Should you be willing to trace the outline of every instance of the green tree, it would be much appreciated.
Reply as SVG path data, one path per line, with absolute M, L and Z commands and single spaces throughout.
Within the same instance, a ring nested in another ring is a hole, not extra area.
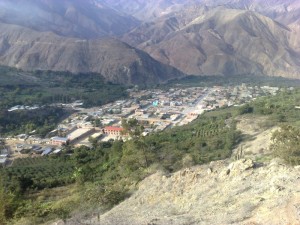
M 141 162 L 141 160 L 144 162 L 142 166 L 146 168 L 150 166 L 153 156 L 152 152 L 147 150 L 149 150 L 149 149 L 146 143 L 145 138 L 143 135 L 144 127 L 140 124 L 139 124 L 138 120 L 134 119 L 129 119 L 128 121 L 124 120 L 122 120 L 122 126 L 125 130 L 122 132 L 129 134 L 132 139 L 131 144 L 135 145 L 130 150 L 126 150 L 126 145 L 124 145 L 125 149 L 125 151 L 123 151 L 123 155 L 125 158 L 127 153 L 132 153 L 132 156 L 136 155 L 138 159 L 140 156 L 142 159 L 138 160 Z M 136 150 L 135 152 L 133 151 Z
M 131 138 L 139 138 L 142 134 L 144 130 L 144 127 L 141 125 L 139 123 L 137 119 L 130 119 L 126 121 L 124 118 L 122 121 L 122 126 L 124 130 L 123 133 L 128 134 L 129 134 Z
M 6 200 L 6 195 L 3 184 L 2 185 L 2 180 L 0 177 L 0 224 L 6 224 L 7 220 L 6 222 L 6 204 L 5 206 Z
M 13 215 L 14 208 L 13 206 L 14 200 L 14 196 L 11 192 L 6 189 L 3 183 L 3 180 L 0 174 L 0 224 L 6 224 L 9 218 L 11 218 Z
M 97 138 L 93 138 L 91 135 L 88 139 L 88 140 L 91 144 L 93 149 L 95 149 L 97 147 L 98 143 L 98 139 Z
M 93 123 L 94 127 L 101 127 L 102 125 L 101 120 L 98 118 L 94 120 Z
M 238 112 L 240 115 L 245 114 L 252 113 L 253 111 L 253 107 L 248 104 L 245 104 L 239 108 Z
M 274 132 L 272 136 L 272 142 L 273 142 L 270 147 L 273 151 L 274 155 L 283 159 L 288 163 L 292 165 L 300 164 L 300 129 L 289 125 L 288 125 L 281 127 L 281 129 Z

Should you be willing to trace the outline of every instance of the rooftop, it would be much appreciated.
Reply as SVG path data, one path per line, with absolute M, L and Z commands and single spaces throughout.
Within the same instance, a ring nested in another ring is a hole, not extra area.
M 123 128 L 122 127 L 108 126 L 104 128 L 105 130 L 114 131 L 123 131 Z
M 65 142 L 69 139 L 67 138 L 61 137 L 55 136 L 57 137 L 52 137 L 51 140 L 54 141 L 58 141 Z

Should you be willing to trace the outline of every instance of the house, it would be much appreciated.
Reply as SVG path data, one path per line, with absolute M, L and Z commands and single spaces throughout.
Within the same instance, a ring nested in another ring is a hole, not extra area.
M 57 154 L 61 152 L 63 150 L 61 149 L 56 149 L 50 154 Z
M 0 158 L 0 165 L 5 166 L 7 164 L 8 160 L 7 158 Z
M 105 127 L 103 131 L 105 134 L 118 136 L 122 135 L 122 131 L 125 130 L 121 127 L 112 126 L 109 126 Z
M 23 141 L 28 138 L 28 135 L 24 134 L 19 134 L 21 135 L 17 135 L 17 137 L 18 139 Z
M 50 147 L 46 147 L 48 148 L 44 148 L 42 154 L 42 156 L 44 156 L 49 154 L 54 150 Z
M 5 158 L 9 156 L 9 151 L 7 149 L 3 149 L 1 150 L 0 151 L 0 158 Z
M 65 145 L 68 143 L 69 139 L 68 138 L 60 137 L 59 137 L 55 136 L 57 137 L 52 137 L 51 140 L 51 144 L 54 145 L 60 146 Z

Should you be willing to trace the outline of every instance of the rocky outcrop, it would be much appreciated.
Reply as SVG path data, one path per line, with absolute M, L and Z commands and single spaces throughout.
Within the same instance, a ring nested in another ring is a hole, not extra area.
M 288 224 L 300 224 L 300 167 L 289 167 L 280 163 L 280 161 L 276 160 L 271 161 L 271 163 L 264 165 L 257 164 L 251 160 L 242 159 L 234 162 L 221 161 L 213 162 L 208 165 L 185 169 L 174 174 L 168 175 L 158 172 L 144 180 L 139 186 L 138 191 L 122 203 L 100 217 L 97 224 L 97 219 L 94 219 L 94 224 L 117 225 L 155 225 L 210 224 L 261 224 L 265 225 Z

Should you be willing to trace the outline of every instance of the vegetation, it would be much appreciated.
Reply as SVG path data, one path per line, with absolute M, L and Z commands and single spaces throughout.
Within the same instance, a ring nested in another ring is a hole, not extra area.
M 43 137 L 56 127 L 57 124 L 66 116 L 70 114 L 71 110 L 65 110 L 61 108 L 53 107 L 43 107 L 38 109 L 32 110 L 21 110 L 10 112 L 4 110 L 0 111 L 0 134 L 10 135 L 23 134 L 21 133 L 29 134 L 33 134 L 38 135 Z
M 239 114 L 244 114 L 251 113 L 255 115 L 261 115 L 268 116 L 269 120 L 275 124 L 279 123 L 280 124 L 291 124 L 294 126 L 300 126 L 300 115 L 298 106 L 300 106 L 300 89 L 286 89 L 281 92 L 275 96 L 265 97 L 260 98 L 250 103 L 246 104 L 239 108 Z
M 299 165 L 300 163 L 300 129 L 292 126 L 286 126 L 288 125 L 284 126 L 279 130 L 275 132 L 274 133 L 272 137 L 273 145 L 272 143 L 271 148 L 273 151 L 274 155 L 283 159 L 289 164 L 294 165 Z
M 72 161 L 58 157 L 39 157 L 37 158 L 25 158 L 17 159 L 13 162 L 13 166 L 6 169 L 4 175 L 4 181 L 9 189 L 13 190 L 17 190 L 17 192 L 23 193 L 29 190 L 38 190 L 60 186 L 72 183 L 74 180 L 72 176 L 73 175 L 74 167 Z
M 199 86 L 207 87 L 210 86 L 221 86 L 228 85 L 230 86 L 239 85 L 243 83 L 254 86 L 260 86 L 264 85 L 273 86 L 283 87 L 296 86 L 300 86 L 300 81 L 296 79 L 290 79 L 279 77 L 258 76 L 254 75 L 249 75 L 243 74 L 245 75 L 233 76 L 222 76 L 218 75 L 214 76 L 196 76 L 192 75 L 187 77 L 174 79 L 168 82 L 167 84 L 159 85 L 160 88 L 168 88 L 176 86 L 190 87 Z
M 135 120 L 123 121 L 124 132 L 128 133 L 132 139 L 125 142 L 117 141 L 99 142 L 95 139 L 91 139 L 92 147 L 90 148 L 84 146 L 76 148 L 66 146 L 61 155 L 52 155 L 40 158 L 31 158 L 16 160 L 11 167 L 0 168 L 0 200 L 6 201 L 0 208 L 0 223 L 3 224 L 26 217 L 32 223 L 40 223 L 58 217 L 63 219 L 67 218 L 74 209 L 87 206 L 82 204 L 102 206 L 103 211 L 113 206 L 128 196 L 129 191 L 133 189 L 138 182 L 158 169 L 173 172 L 185 167 L 217 160 L 224 159 L 230 156 L 235 145 L 241 141 L 241 135 L 236 129 L 235 119 L 237 115 L 250 114 L 267 116 L 271 125 L 282 125 L 282 129 L 274 134 L 272 147 L 276 156 L 282 157 L 291 164 L 299 164 L 299 139 L 300 115 L 299 110 L 296 106 L 300 106 L 300 90 L 286 89 L 276 96 L 262 97 L 251 103 L 246 104 L 240 107 L 223 108 L 204 113 L 190 124 L 143 136 L 143 127 Z M 60 200 L 53 194 L 65 187 L 69 187 L 64 190 Z
M 220 111 L 218 118 L 207 113 L 200 117 L 192 124 L 147 136 L 142 136 L 143 128 L 136 120 L 123 121 L 124 131 L 129 133 L 132 139 L 126 142 L 120 141 L 98 143 L 94 139 L 92 149 L 83 146 L 73 149 L 66 147 L 62 155 L 37 158 L 29 158 L 16 160 L 11 167 L 2 169 L 1 173 L 5 188 L 19 197 L 14 203 L 15 207 L 12 214 L 6 218 L 19 218 L 30 215 L 36 218 L 53 216 L 54 211 L 51 201 L 46 205 L 37 198 L 27 199 L 28 193 L 39 192 L 47 188 L 54 188 L 74 183 L 78 184 L 76 194 L 83 196 L 72 203 L 73 207 L 80 207 L 80 202 L 89 202 L 89 204 L 99 204 L 109 208 L 125 198 L 132 186 L 159 168 L 168 171 L 175 171 L 187 166 L 204 163 L 214 160 L 223 159 L 229 156 L 233 147 L 239 139 L 231 113 Z M 67 216 L 69 209 L 61 216 Z M 39 209 L 31 206 L 38 205 Z M 68 156 L 71 151 L 72 155 Z
M 239 108 L 238 114 L 247 114 L 262 115 L 267 116 L 268 120 L 267 120 L 265 125 L 270 126 L 278 125 L 282 128 L 279 130 L 274 132 L 272 138 L 272 144 L 270 147 L 275 157 L 279 157 L 285 160 L 287 164 L 296 165 L 300 165 L 300 108 L 299 110 L 300 102 L 300 89 L 286 89 L 276 96 L 268 97 L 264 97 L 257 100 L 251 103 L 246 104 Z
M 104 104 L 127 96 L 126 87 L 108 82 L 106 82 L 102 76 L 98 74 L 73 74 L 69 72 L 38 71 L 32 72 L 24 72 L 16 69 L 5 67 L 0 67 L 0 110 L 4 110 L 16 105 L 42 105 L 56 103 L 70 103 L 76 100 L 82 100 L 85 107 L 95 106 Z
M 0 134 L 13 135 L 23 133 L 29 133 L 35 130 L 37 135 L 44 136 L 50 131 L 55 128 L 59 121 L 70 112 L 50 105 L 54 103 L 71 103 L 77 100 L 83 101 L 85 107 L 101 105 L 122 98 L 127 97 L 126 87 L 119 85 L 106 82 L 103 77 L 98 74 L 74 74 L 67 72 L 39 71 L 31 72 L 26 72 L 7 67 L 0 67 Z M 18 110 L 11 112 L 6 111 L 11 107 L 17 105 L 40 106 L 41 108 L 33 110 Z

